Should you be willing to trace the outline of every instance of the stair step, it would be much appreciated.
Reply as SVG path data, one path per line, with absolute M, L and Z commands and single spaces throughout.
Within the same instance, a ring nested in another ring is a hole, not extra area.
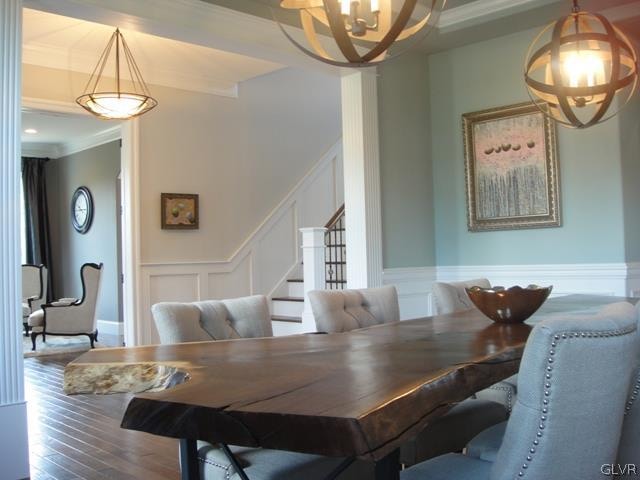
M 304 302 L 304 298 L 302 297 L 293 297 L 286 296 L 282 297 L 273 297 L 272 300 L 275 301 L 281 301 L 300 302 Z
M 287 279 L 287 282 L 303 283 L 304 281 L 304 280 L 300 278 L 295 278 L 297 279 Z
M 326 246 L 327 248 L 332 247 L 345 247 L 346 249 L 346 244 L 337 244 L 327 243 Z
M 342 265 L 346 264 L 346 261 L 326 261 L 325 264 L 330 265 Z
M 302 318 L 300 317 L 289 316 L 279 315 L 274 315 L 271 317 L 272 321 L 286 322 L 293 323 L 302 323 Z

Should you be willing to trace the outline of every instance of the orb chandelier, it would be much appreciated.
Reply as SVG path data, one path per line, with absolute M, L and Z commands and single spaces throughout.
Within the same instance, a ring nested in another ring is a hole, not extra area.
M 633 96 L 638 80 L 637 54 L 627 37 L 600 14 L 580 11 L 577 0 L 573 0 L 573 9 L 571 13 L 546 27 L 537 37 L 530 47 L 525 64 L 525 81 L 532 100 L 542 100 L 550 106 L 547 113 L 564 126 L 583 129 L 604 121 L 615 115 Z
M 303 52 L 318 60 L 337 66 L 360 67 L 375 65 L 386 59 L 401 53 L 426 36 L 435 24 L 447 0 L 280 0 L 281 10 L 299 10 L 301 26 L 309 46 L 304 46 L 283 26 L 288 22 L 276 19 L 286 37 Z
M 121 32 L 116 29 L 99 59 L 97 64 L 93 71 L 82 95 L 76 99 L 77 103 L 92 114 L 103 119 L 126 120 L 143 114 L 157 106 L 157 101 L 152 97 L 127 44 Z M 114 61 L 115 69 L 115 83 L 112 88 L 102 85 L 112 81 L 102 78 L 109 59 L 115 43 Z M 128 78 L 120 76 L 125 68 L 121 67 L 126 67 L 125 76 L 128 72 Z M 126 82 L 126 90 L 122 90 L 122 82 Z M 121 64 L 122 56 L 125 61 Z

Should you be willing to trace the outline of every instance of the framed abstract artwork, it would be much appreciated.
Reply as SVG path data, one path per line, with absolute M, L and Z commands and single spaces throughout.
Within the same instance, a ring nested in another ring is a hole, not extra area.
M 469 231 L 483 231 L 551 227 L 561 226 L 559 195 L 559 175 L 555 124 L 531 102 L 463 114 L 463 124 L 465 155 L 466 189 Z
M 195 194 L 161 193 L 161 229 L 199 229 L 199 196 Z

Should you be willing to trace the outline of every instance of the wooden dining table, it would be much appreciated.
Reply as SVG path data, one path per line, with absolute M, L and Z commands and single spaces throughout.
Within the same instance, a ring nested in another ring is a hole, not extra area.
M 139 366 L 144 369 L 145 381 L 164 374 L 163 384 L 156 391 L 139 393 L 129 402 L 121 427 L 180 439 L 183 479 L 199 478 L 196 454 L 196 439 L 214 443 L 274 449 L 375 461 L 376 480 L 399 479 L 398 451 L 400 447 L 458 402 L 517 372 L 527 338 L 535 323 L 551 315 L 594 309 L 606 304 L 631 299 L 581 295 L 572 295 L 549 299 L 527 323 L 510 325 L 495 324 L 476 309 L 449 314 L 391 323 L 338 334 L 308 334 L 280 337 L 92 350 L 68 365 L 65 374 L 65 388 L 70 393 L 109 392 L 129 375 L 133 389 L 138 373 L 122 373 L 124 369 Z

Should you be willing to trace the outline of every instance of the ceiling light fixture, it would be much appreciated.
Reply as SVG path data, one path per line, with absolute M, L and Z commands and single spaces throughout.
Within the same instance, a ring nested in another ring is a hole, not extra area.
M 547 26 L 538 36 L 530 47 L 525 65 L 525 81 L 532 100 L 542 100 L 549 105 L 549 115 L 564 126 L 583 129 L 604 121 L 615 115 L 633 96 L 638 80 L 637 54 L 627 37 L 601 14 L 581 11 L 577 0 L 573 0 L 572 13 Z M 541 45 L 543 36 L 549 41 Z
M 155 107 L 158 103 L 151 95 L 127 44 L 119 29 L 116 29 L 99 59 L 97 64 L 82 95 L 76 99 L 77 103 L 92 114 L 104 119 L 126 120 L 143 114 Z M 108 62 L 115 43 L 115 89 L 103 89 L 102 83 L 107 83 L 103 78 L 103 73 Z M 121 77 L 122 70 L 121 65 L 121 48 L 125 60 L 125 64 L 129 77 L 125 79 Z M 127 82 L 127 90 L 122 91 L 122 82 Z
M 25 135 L 26 134 L 36 134 L 39 132 L 35 129 L 33 128 L 28 128 L 24 130 Z
M 336 66 L 361 67 L 375 65 L 402 52 L 423 38 L 435 24 L 447 0 L 280 0 L 281 10 L 298 10 L 300 15 L 300 23 L 310 47 L 305 47 L 294 38 L 295 32 L 287 32 L 285 25 L 287 21 L 276 18 L 285 36 L 303 52 L 316 59 Z M 325 33 L 331 36 L 334 42 L 327 42 Z M 411 37 L 415 40 L 408 45 L 404 41 Z

